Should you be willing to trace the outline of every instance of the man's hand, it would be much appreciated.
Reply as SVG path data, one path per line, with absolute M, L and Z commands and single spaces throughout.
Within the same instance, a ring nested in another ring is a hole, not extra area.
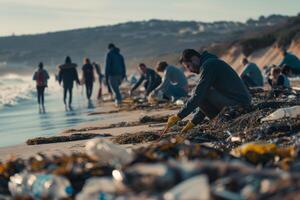
M 186 133 L 190 130 L 196 126 L 195 124 L 190 121 L 189 121 L 181 131 L 181 133 Z
M 176 124 L 177 124 L 177 122 L 181 120 L 177 115 L 172 115 L 174 116 L 170 116 L 168 119 L 167 124 L 167 126 L 165 127 L 170 128 Z

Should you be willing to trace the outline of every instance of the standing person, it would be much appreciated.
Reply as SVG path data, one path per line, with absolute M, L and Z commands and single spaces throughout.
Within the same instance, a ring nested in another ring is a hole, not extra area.
M 120 50 L 113 44 L 109 44 L 108 47 L 109 51 L 106 57 L 105 75 L 107 82 L 108 86 L 111 90 L 114 95 L 115 101 L 115 105 L 119 107 L 122 102 L 122 96 L 119 88 L 122 82 L 126 76 L 126 69 L 125 65 L 124 58 L 120 53 Z
M 143 63 L 140 63 L 139 65 L 139 69 L 141 73 L 140 79 L 138 81 L 130 91 L 130 95 L 135 90 L 145 81 L 144 85 L 145 89 L 146 95 L 147 96 L 155 89 L 161 84 L 162 80 L 159 74 L 155 72 L 156 71 L 148 67 Z
M 190 120 L 181 132 L 186 132 L 202 122 L 206 116 L 212 119 L 218 115 L 224 107 L 240 105 L 245 106 L 249 106 L 251 102 L 251 97 L 244 83 L 235 71 L 226 63 L 215 56 L 205 51 L 201 54 L 195 50 L 191 49 L 184 50 L 180 61 L 190 72 L 198 74 L 200 78 L 192 96 L 178 113 L 169 118 L 167 124 L 167 129 L 171 127 L 197 109 L 199 109 L 191 121 Z
M 159 87 L 155 89 L 151 95 L 152 96 L 160 96 L 159 93 L 161 93 L 163 97 L 165 97 L 169 99 L 176 99 L 187 96 L 188 94 L 188 83 L 187 79 L 182 70 L 174 66 L 168 64 L 168 63 L 164 61 L 158 63 L 157 68 L 156 70 L 159 72 L 164 73 L 162 82 Z
M 242 80 L 243 80 L 247 87 L 263 87 L 264 82 L 263 80 L 263 76 L 261 72 L 261 71 L 258 66 L 254 63 L 249 62 L 247 58 L 245 58 L 242 61 L 242 65 L 243 63 L 244 67 L 243 71 L 240 76 Z
M 68 55 L 65 60 L 65 64 L 60 65 L 58 68 L 59 68 L 59 72 L 58 79 L 60 85 L 62 81 L 63 82 L 64 94 L 63 100 L 65 105 L 66 111 L 69 107 L 70 110 L 72 110 L 72 93 L 74 82 L 75 80 L 77 84 L 81 84 L 80 83 L 78 76 L 77 69 L 76 71 L 77 64 L 73 63 L 72 62 L 70 57 Z M 67 93 L 69 93 L 69 96 L 68 107 L 66 101 L 67 96 Z
M 86 95 L 88 100 L 90 100 L 92 95 L 93 89 L 93 84 L 95 79 L 94 74 L 93 66 L 88 58 L 85 58 L 84 60 L 84 64 L 82 68 L 83 76 L 83 84 L 85 84 L 86 88 Z
M 38 66 L 38 69 L 35 73 L 34 71 L 33 80 L 36 81 L 37 96 L 39 107 L 39 111 L 45 113 L 44 98 L 44 94 L 45 88 L 49 85 L 47 84 L 49 77 L 50 79 L 48 72 L 44 69 L 43 64 L 41 61 Z
M 281 49 L 281 53 L 283 57 L 283 59 L 279 65 L 280 68 L 284 68 L 282 67 L 286 66 L 292 70 L 290 71 L 294 74 L 300 74 L 300 61 L 298 57 L 291 53 L 287 52 L 287 50 L 285 49 Z
M 102 88 L 103 76 L 102 74 L 100 65 L 95 62 L 93 62 L 93 66 L 95 69 L 98 76 L 99 86 L 100 86 L 98 92 L 97 98 L 98 100 L 102 98 Z

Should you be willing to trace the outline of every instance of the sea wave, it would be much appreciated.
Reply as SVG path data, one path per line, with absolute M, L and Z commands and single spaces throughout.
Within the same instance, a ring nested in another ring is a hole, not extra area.
M 34 93 L 35 88 L 33 83 L 32 82 L 31 77 L 27 76 L 22 76 L 14 74 L 9 74 L 4 76 L 0 77 L 0 105 L 6 107 L 10 107 L 15 105 L 23 101 L 25 101 L 29 100 L 33 98 L 35 94 Z

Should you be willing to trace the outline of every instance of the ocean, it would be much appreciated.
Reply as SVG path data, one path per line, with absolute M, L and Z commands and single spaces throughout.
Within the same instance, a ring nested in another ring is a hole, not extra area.
M 74 87 L 73 94 L 73 111 L 66 111 L 63 102 L 63 90 L 52 74 L 45 92 L 45 101 L 46 113 L 40 113 L 37 101 L 35 83 L 30 76 L 11 74 L 0 76 L 0 147 L 4 147 L 14 145 L 25 143 L 27 139 L 41 136 L 44 137 L 56 135 L 64 129 L 87 122 L 92 122 L 101 119 L 101 116 L 88 116 L 89 113 L 94 111 L 96 100 L 91 104 L 86 100 L 85 93 L 83 86 Z M 97 83 L 95 84 L 95 91 L 98 87 Z M 93 95 L 95 100 L 96 92 L 94 91 Z

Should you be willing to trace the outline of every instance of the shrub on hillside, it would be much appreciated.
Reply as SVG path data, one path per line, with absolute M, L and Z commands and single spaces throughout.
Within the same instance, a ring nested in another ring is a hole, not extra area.
M 245 39 L 240 42 L 240 43 L 242 50 L 242 51 L 245 56 L 249 56 L 251 54 L 255 51 L 259 49 L 265 48 L 271 46 L 276 40 L 276 36 L 273 34 L 267 34 L 260 37 L 254 38 Z

